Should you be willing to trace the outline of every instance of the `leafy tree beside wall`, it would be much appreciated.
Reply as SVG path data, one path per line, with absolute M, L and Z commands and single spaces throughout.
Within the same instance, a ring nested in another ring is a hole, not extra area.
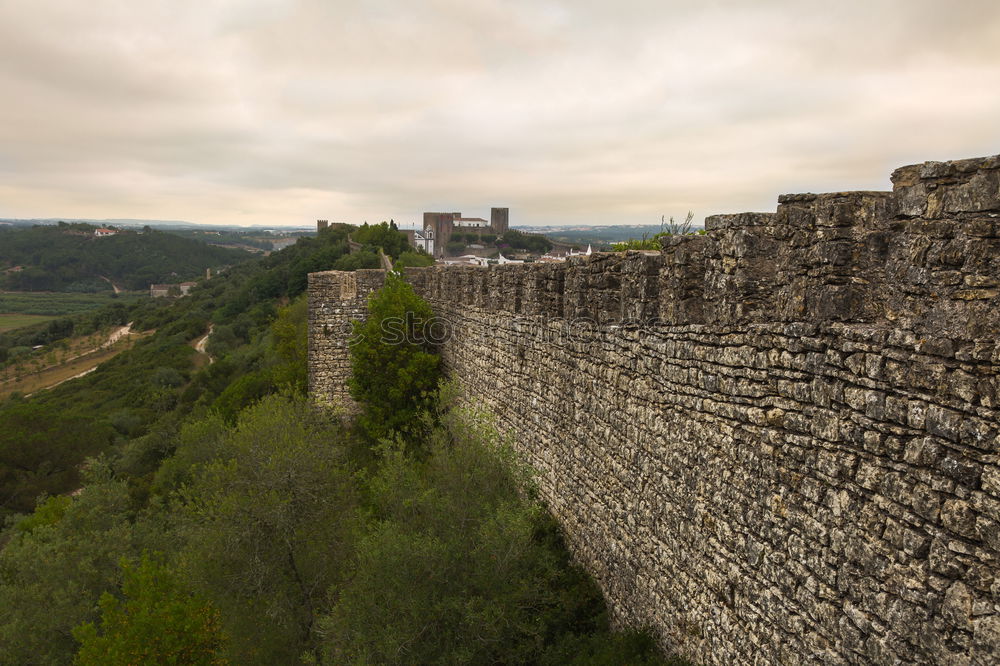
M 406 267 L 422 267 L 434 265 L 435 261 L 434 258 L 422 249 L 409 249 L 401 254 L 398 259 L 394 262 L 394 266 L 397 270 Z
M 388 272 L 384 287 L 369 298 L 367 320 L 354 323 L 351 351 L 352 375 L 349 384 L 352 396 L 362 404 L 361 424 L 364 430 L 377 439 L 395 431 L 406 430 L 416 423 L 419 414 L 429 407 L 430 395 L 440 379 L 440 360 L 428 338 L 434 318 L 431 308 L 397 272 Z
M 372 225 L 365 223 L 352 233 L 352 239 L 366 247 L 375 250 L 379 248 L 393 259 L 396 259 L 410 247 L 406 235 L 400 232 L 394 221 L 390 221 Z

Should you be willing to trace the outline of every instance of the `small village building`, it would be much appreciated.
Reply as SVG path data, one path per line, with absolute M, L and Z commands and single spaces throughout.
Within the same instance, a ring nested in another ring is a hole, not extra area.
M 491 226 L 490 222 L 482 218 L 474 218 L 458 217 L 453 221 L 454 227 L 483 228 L 488 228 Z
M 154 298 L 176 296 L 184 296 L 188 295 L 193 287 L 197 286 L 197 282 L 186 282 L 178 284 L 150 284 L 150 297 Z
M 150 284 L 150 297 L 153 298 L 162 297 L 166 297 L 170 295 L 170 288 L 174 285 L 166 284 Z

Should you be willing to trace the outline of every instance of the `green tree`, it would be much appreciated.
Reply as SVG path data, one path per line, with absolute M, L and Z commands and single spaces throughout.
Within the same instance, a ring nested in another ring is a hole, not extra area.
M 275 386 L 271 372 L 267 370 L 257 370 L 243 374 L 229 384 L 225 389 L 216 399 L 212 405 L 213 409 L 223 416 L 231 423 L 235 421 L 242 410 L 265 396 L 274 393 Z
M 537 507 L 523 507 L 508 467 L 486 449 L 469 440 L 453 448 L 437 438 L 426 466 L 397 446 L 384 450 L 381 468 L 371 484 L 375 517 L 360 540 L 350 579 L 337 592 L 337 603 L 321 625 L 326 663 L 525 663 L 542 642 L 537 600 L 531 598 L 552 562 L 536 560 L 532 543 Z
M 368 269 L 379 268 L 381 264 L 378 253 L 367 248 L 357 252 L 342 256 L 333 266 L 333 270 L 350 271 L 361 269 Z
M 343 562 L 349 552 L 355 511 L 352 479 L 344 463 L 344 435 L 338 427 L 313 410 L 306 398 L 271 395 L 241 413 L 236 427 L 215 440 L 213 424 L 208 427 L 204 437 L 191 440 L 196 447 L 214 446 L 214 450 L 190 454 L 178 448 L 177 456 L 206 460 L 192 470 L 193 481 L 183 486 L 170 513 L 177 513 L 181 568 L 193 588 L 220 609 L 224 630 L 232 639 L 226 654 L 233 662 L 243 664 L 290 664 L 314 647 L 313 619 L 326 607 L 326 592 L 340 576 Z
M 364 224 L 352 233 L 353 240 L 373 250 L 380 248 L 388 255 L 394 259 L 398 258 L 409 247 L 406 235 L 399 231 L 393 220 L 374 225 Z
M 418 416 L 431 405 L 431 396 L 440 378 L 440 359 L 427 337 L 436 322 L 431 308 L 397 272 L 388 272 L 384 287 L 369 298 L 367 320 L 353 323 L 353 343 L 350 348 L 352 376 L 348 383 L 352 395 L 361 405 L 360 425 L 374 438 L 383 437 L 395 431 L 405 430 L 419 423 Z
M 541 254 L 551 250 L 553 246 L 549 239 L 541 235 L 522 232 L 518 230 L 509 230 L 502 235 L 497 245 L 501 247 L 507 246 L 513 249 L 518 249 Z
M 69 664 L 78 646 L 71 636 L 71 629 L 83 622 L 97 620 L 95 603 L 102 593 L 116 588 L 120 581 L 119 559 L 132 553 L 134 533 L 130 520 L 132 511 L 127 486 L 124 482 L 110 480 L 103 469 L 103 478 L 91 477 L 83 491 L 66 506 L 66 500 L 47 500 L 32 517 L 22 521 L 0 553 L 0 664 Z
M 427 442 L 427 455 L 415 455 L 399 444 L 385 444 L 378 469 L 369 481 L 370 517 L 359 540 L 349 578 L 332 593 L 336 603 L 319 624 L 324 662 L 397 664 L 428 663 L 659 664 L 656 646 L 646 638 L 612 638 L 600 593 L 587 575 L 571 563 L 559 536 L 559 529 L 533 496 L 529 474 L 486 417 L 464 408 L 443 411 Z
M 109 424 L 86 418 L 63 414 L 59 409 L 36 404 L 15 404 L 0 410 L 0 510 L 26 512 L 34 508 L 36 498 L 43 493 L 55 494 L 75 490 L 80 484 L 80 465 L 88 455 L 94 455 L 109 447 L 115 432 Z
M 307 327 L 308 304 L 306 296 L 302 295 L 290 305 L 279 310 L 278 317 L 271 326 L 275 352 L 279 362 L 272 371 L 276 385 L 288 386 L 297 391 L 305 393 L 307 382 L 307 356 L 308 350 Z
M 402 253 L 394 263 L 394 267 L 399 270 L 405 267 L 420 267 L 433 265 L 435 262 L 434 258 L 421 248 L 416 250 L 408 250 Z
M 217 666 L 228 663 L 221 655 L 224 639 L 218 611 L 206 600 L 190 593 L 180 583 L 178 575 L 166 565 L 144 555 L 138 565 L 131 565 L 124 559 L 121 564 L 123 572 L 122 600 L 106 591 L 100 598 L 101 623 L 100 631 L 93 622 L 82 623 L 72 633 L 81 644 L 75 662 L 81 666 L 125 666 L 135 664 L 164 664 Z

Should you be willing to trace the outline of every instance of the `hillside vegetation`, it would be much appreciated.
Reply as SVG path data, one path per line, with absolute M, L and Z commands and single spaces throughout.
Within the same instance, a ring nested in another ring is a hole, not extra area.
M 374 251 L 349 253 L 347 227 L 336 227 L 199 285 L 188 298 L 124 304 L 114 315 L 155 333 L 88 375 L 32 397 L 0 403 L 0 510 L 7 516 L 0 549 L 0 663 L 67 664 L 193 663 L 197 664 L 412 663 L 654 664 L 663 662 L 648 635 L 611 632 L 601 596 L 591 579 L 570 561 L 557 526 L 535 497 L 531 476 L 487 417 L 464 408 L 447 385 L 438 390 L 439 366 L 433 346 L 418 340 L 404 348 L 385 348 L 374 335 L 355 353 L 355 397 L 362 401 L 364 418 L 356 422 L 313 408 L 306 396 L 306 275 L 313 270 L 367 268 Z M 373 318 L 428 313 L 403 280 L 393 280 L 372 302 Z M 198 363 L 192 343 L 211 328 L 209 365 Z
M 146 290 L 151 283 L 175 282 L 196 279 L 204 274 L 206 268 L 216 269 L 245 261 L 253 255 L 244 251 L 210 246 L 205 243 L 150 229 L 140 232 L 125 229 L 112 236 L 95 237 L 93 225 L 79 223 L 28 227 L 0 227 L 0 288 L 7 290 L 93 292 L 113 290 L 108 280 L 127 290 Z

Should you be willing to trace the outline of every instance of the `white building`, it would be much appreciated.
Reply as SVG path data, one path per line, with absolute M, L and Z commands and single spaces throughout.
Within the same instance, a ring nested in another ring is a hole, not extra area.
M 459 265 L 482 266 L 488 266 L 489 262 L 487 258 L 474 255 L 466 255 L 445 260 L 442 262 L 446 265 Z
M 547 254 L 540 257 L 538 261 L 548 263 L 565 261 L 567 257 L 576 256 L 591 256 L 593 252 L 590 244 L 585 252 L 577 252 L 571 249 L 566 255 Z
M 491 227 L 491 223 L 485 219 L 479 218 L 468 218 L 458 217 L 453 222 L 454 227 L 477 228 L 487 228 Z
M 422 249 L 430 255 L 434 257 L 434 231 L 431 227 L 427 227 L 425 230 L 414 230 L 413 245 L 417 248 Z

